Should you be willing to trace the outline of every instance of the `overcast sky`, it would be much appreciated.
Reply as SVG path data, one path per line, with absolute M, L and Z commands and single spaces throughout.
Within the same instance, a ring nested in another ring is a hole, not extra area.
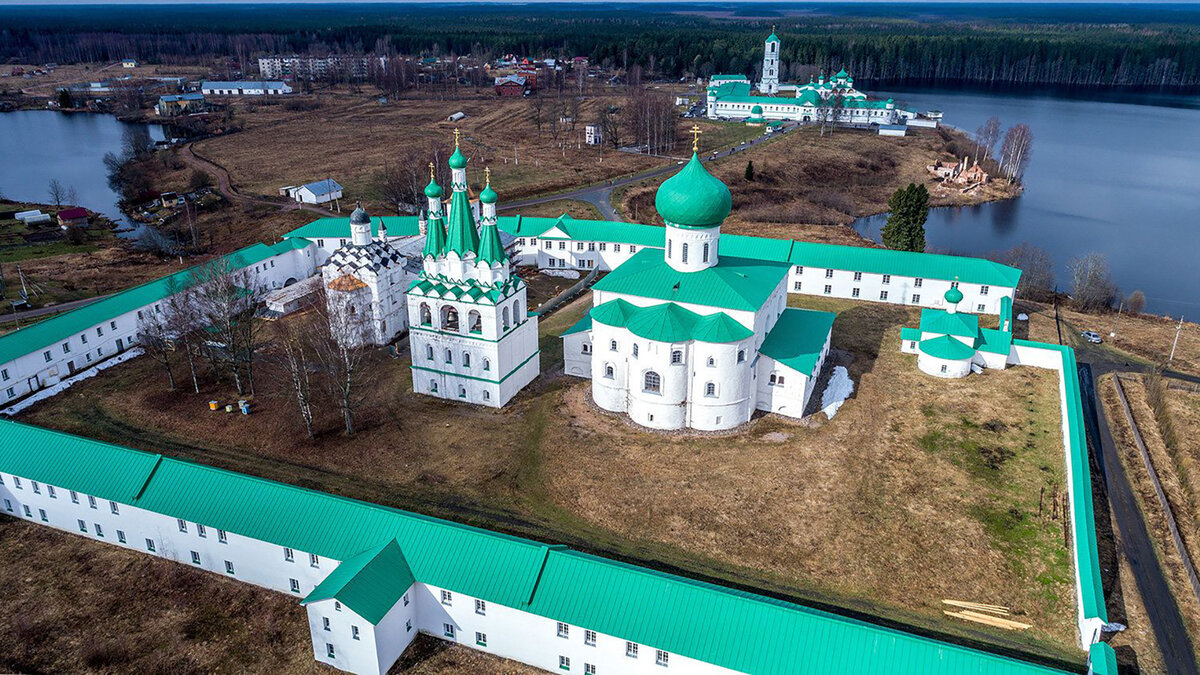
M 408 2 L 418 2 L 424 4 L 455 2 L 462 4 L 528 4 L 538 2 L 562 2 L 567 0 L 0 0 L 0 5 L 81 5 L 141 4 L 154 5 L 190 4 L 287 4 L 306 3 L 321 4 L 356 3 L 401 4 Z M 1044 0 L 975 0 L 802 0 L 796 4 L 802 5 L 826 2 L 852 2 L 860 4 L 887 3 L 954 4 L 965 3 L 978 4 L 1043 4 Z M 1199 4 L 1194 0 L 1124 0 L 1050 0 L 1055 3 L 1080 4 Z M 779 4 L 779 0 L 702 0 L 694 1 L 688 4 L 700 4 L 704 2 L 719 2 L 723 4 L 754 2 L 767 2 Z M 623 2 L 679 2 L 682 0 L 619 0 Z M 568 0 L 572 3 L 586 2 L 611 4 L 611 0 Z

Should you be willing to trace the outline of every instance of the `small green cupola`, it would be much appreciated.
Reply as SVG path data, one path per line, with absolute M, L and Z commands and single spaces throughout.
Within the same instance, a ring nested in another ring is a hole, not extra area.
M 424 188 L 424 193 L 427 198 L 436 199 L 441 197 L 443 193 L 442 188 L 436 182 L 436 181 L 432 175 L 429 184 Z
M 662 184 L 656 193 L 655 207 L 668 226 L 696 228 L 708 228 L 720 225 L 731 211 L 732 201 L 728 187 L 704 168 L 698 156 L 699 127 L 694 126 L 692 132 L 694 136 L 693 155 L 684 168 Z
M 460 145 L 460 133 L 459 129 L 455 128 L 454 133 L 455 150 L 449 158 L 448 162 L 450 169 L 465 169 L 467 165 L 468 161 L 465 155 L 461 152 Z
M 761 117 L 763 113 L 763 109 L 761 105 L 755 104 L 751 109 L 751 115 L 754 117 Z
M 769 43 L 773 42 L 777 43 L 781 42 L 780 38 L 776 35 L 775 28 L 773 25 L 772 32 L 765 41 Z
M 490 179 L 481 192 L 480 191 L 479 199 L 482 204 L 495 204 L 498 200 L 498 194 L 490 187 Z
M 962 301 L 964 297 L 963 293 L 954 285 L 944 294 L 944 298 L 951 311 L 955 310 L 958 303 Z

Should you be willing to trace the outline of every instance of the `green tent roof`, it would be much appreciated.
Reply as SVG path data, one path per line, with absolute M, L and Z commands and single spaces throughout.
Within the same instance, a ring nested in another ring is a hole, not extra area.
M 921 311 L 920 330 L 924 332 L 943 334 L 970 338 L 974 340 L 980 338 L 979 319 L 977 315 L 959 312 L 951 313 L 940 309 L 926 308 Z
M 774 31 L 767 37 L 766 42 L 780 42 L 780 40 Z
M 757 311 L 788 273 L 788 266 L 780 263 L 721 255 L 717 266 L 694 272 L 681 272 L 672 268 L 664 261 L 662 250 L 644 248 L 594 285 L 593 290 L 603 291 L 734 310 Z
M 933 357 L 950 360 L 963 360 L 973 358 L 977 351 L 959 340 L 948 335 L 943 335 L 938 337 L 927 339 L 920 342 L 918 346 L 921 352 Z
M 414 579 L 421 582 L 737 671 L 762 675 L 806 673 L 887 672 L 899 675 L 942 674 L 1030 675 L 1060 671 L 745 592 L 730 589 L 459 524 L 11 422 L 0 419 L 0 471 L 107 499 L 350 564 L 359 572 L 329 584 L 350 597 L 365 597 L 378 588 L 386 598 L 408 579 L 389 543 L 395 541 Z M 376 615 L 385 600 L 368 600 L 364 610 Z M 376 576 L 375 564 L 388 573 Z
M 920 341 L 922 337 L 921 329 L 908 327 L 901 327 L 901 340 L 906 341 Z
M 978 345 L 978 350 L 986 352 L 1007 355 L 1011 352 L 1012 338 L 1012 333 L 1010 332 L 997 329 L 981 328 L 980 333 L 981 340 Z
M 564 337 L 582 332 L 590 331 L 592 327 L 592 319 L 590 313 L 585 315 L 578 321 L 562 333 L 561 332 L 560 337 Z
M 818 360 L 829 338 L 831 329 L 836 316 L 834 313 L 796 308 L 788 308 L 782 313 L 764 341 L 760 349 L 761 353 L 790 368 L 806 375 L 812 376 Z
M 471 209 L 467 193 L 463 190 L 454 190 L 451 198 L 447 226 L 447 240 L 445 248 L 445 253 L 454 252 L 463 258 L 468 253 L 477 253 L 479 246 L 479 236 Z
M 390 539 L 381 545 L 370 548 L 340 563 L 300 604 L 304 604 L 331 599 L 336 599 L 374 625 L 378 624 L 413 583 L 415 579 L 396 539 Z
M 644 307 L 636 306 L 621 299 L 616 299 L 598 305 L 589 312 L 593 322 L 627 329 L 633 334 L 646 339 L 662 342 L 684 342 L 693 340 L 712 343 L 726 343 L 739 341 L 753 336 L 753 331 L 722 312 L 704 315 L 696 313 L 670 302 Z
M 423 256 L 436 258 L 444 253 L 446 248 L 446 230 L 443 224 L 441 217 L 433 217 L 428 219 L 427 224 L 427 232 L 423 250 Z

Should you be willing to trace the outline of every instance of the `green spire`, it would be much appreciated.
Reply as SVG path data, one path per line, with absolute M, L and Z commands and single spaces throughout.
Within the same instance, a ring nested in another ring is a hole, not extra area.
M 446 231 L 443 225 L 440 217 L 433 216 L 429 218 L 427 225 L 427 231 L 425 245 L 423 251 L 423 256 L 436 258 L 445 252 L 446 240 Z
M 479 246 L 479 237 L 471 210 L 468 196 L 465 190 L 455 190 L 452 195 L 450 204 L 447 231 L 446 252 L 456 252 L 460 258 L 465 257 L 467 253 L 475 253 Z
M 477 259 L 490 264 L 503 263 L 508 259 L 497 226 L 493 222 L 488 222 L 482 227 Z

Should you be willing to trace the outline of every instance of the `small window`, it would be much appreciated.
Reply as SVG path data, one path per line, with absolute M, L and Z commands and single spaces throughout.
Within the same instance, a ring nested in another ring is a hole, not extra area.
M 453 639 L 455 636 L 455 628 L 453 624 L 447 623 L 443 623 L 443 632 L 444 636 Z
M 921 301 L 921 297 L 919 294 L 915 294 L 913 295 L 912 296 L 912 304 L 919 304 Z
M 947 365 L 941 365 L 940 370 L 941 373 L 947 373 L 948 369 Z
M 559 655 L 559 669 L 570 671 L 570 657 Z
M 592 646 L 596 646 L 597 635 L 595 631 L 591 630 L 585 630 L 584 636 L 585 638 L 585 645 Z
M 951 288 L 956 290 L 959 286 L 959 282 L 956 280 L 951 282 Z
M 234 574 L 234 566 L 231 561 L 225 560 L 225 569 L 228 574 Z
M 614 379 L 614 367 L 610 364 L 605 363 L 604 368 L 604 377 L 608 379 Z
M 798 274 L 802 274 L 804 270 L 803 266 L 798 265 L 796 266 L 795 267 L 795 273 Z
M 852 289 L 852 297 L 854 298 L 858 298 L 860 294 L 860 289 L 856 287 Z
M 738 352 L 737 359 L 737 363 L 741 363 L 745 361 L 745 350 L 739 350 Z
M 802 287 L 802 282 L 798 281 L 795 281 L 793 285 L 793 290 L 796 291 L 801 291 Z
M 110 509 L 111 513 L 115 515 L 119 515 L 119 509 L 118 504 L 114 501 L 110 501 Z
M 327 631 L 331 631 L 331 623 L 329 617 L 322 617 L 322 622 L 323 630 Z
M 656 664 L 660 666 L 668 666 L 669 658 L 669 653 L 663 650 L 656 650 Z
M 411 619 L 407 619 L 406 622 L 406 632 L 411 632 L 412 628 L 412 623 Z
M 191 551 L 191 555 L 192 563 L 197 564 L 201 564 L 201 560 L 200 553 L 196 551 Z
M 714 382 L 707 382 L 705 386 L 704 392 L 706 397 L 716 397 L 716 386 Z
M 92 496 L 88 496 L 88 501 L 90 508 L 94 509 L 98 509 L 96 497 Z
M 340 602 L 335 600 L 334 605 L 334 609 L 339 612 L 342 611 L 342 605 Z
M 886 274 L 882 275 L 882 283 L 885 284 L 890 284 L 891 279 L 891 275 L 889 274 Z
M 360 640 L 360 635 L 358 626 L 352 625 L 351 627 L 352 639 L 356 640 Z
M 31 481 L 31 485 L 32 489 L 35 494 L 41 494 L 40 485 L 37 481 Z
M 180 532 L 185 534 L 188 530 L 186 521 L 182 519 L 177 519 L 177 524 Z
M 452 593 L 447 590 L 442 590 L 440 596 L 441 594 L 441 603 L 448 606 L 452 604 Z
M 825 274 L 825 278 L 832 278 L 833 276 L 833 270 L 831 269 L 826 269 Z
M 118 542 L 123 544 L 126 543 L 126 536 L 123 530 L 116 530 Z
M 409 597 L 407 593 L 403 595 L 403 604 L 404 606 L 408 606 L 409 602 Z
M 290 562 L 294 562 L 294 553 L 293 549 L 285 547 L 284 549 L 284 557 L 285 561 Z
M 476 614 L 481 615 L 486 615 L 486 603 L 484 600 L 476 599 L 475 602 L 475 610 Z
M 9 499 L 4 499 L 5 505 L 5 509 L 10 512 L 13 512 L 13 508 L 12 503 Z
M 320 560 L 318 554 L 310 554 L 310 566 L 315 568 L 319 568 L 320 564 Z
M 683 360 L 683 352 L 680 350 L 673 350 L 671 354 L 671 365 L 677 365 L 682 364 Z
M 291 592 L 296 593 L 300 593 L 300 584 L 299 580 L 292 578 L 289 579 L 290 588 Z
M 856 272 L 858 271 L 854 272 L 854 281 L 861 281 L 862 279 L 862 272 Z
M 228 542 L 227 538 L 227 534 L 224 530 L 218 529 L 218 539 L 219 543 L 227 544 Z
M 882 300 L 886 301 L 888 298 L 888 291 L 885 290 L 880 292 L 880 300 Z
M 52 359 L 51 353 L 48 349 L 46 352 L 45 350 L 43 355 L 46 362 L 50 362 Z
M 96 536 L 100 537 L 104 537 L 102 528 L 99 523 L 94 524 L 94 529 Z
M 824 288 L 824 294 L 828 295 L 831 294 L 832 289 L 831 285 L 825 285 Z
M 644 385 L 643 389 L 645 392 L 658 394 L 661 393 L 661 379 L 660 375 L 653 371 L 646 371 L 644 378 Z
M 632 658 L 637 658 L 639 645 L 636 643 L 627 641 L 626 646 L 626 656 Z
M 557 622 L 557 636 L 561 638 L 569 638 L 569 625 L 563 622 Z
M 30 518 L 32 518 L 32 513 L 31 509 L 29 505 L 23 505 L 23 510 L 25 517 Z
M 206 538 L 206 527 L 200 524 L 196 524 L 198 536 L 202 538 Z
M 334 645 L 330 643 L 326 643 L 327 651 L 327 658 L 335 658 L 335 650 Z
M 922 287 L 923 279 L 921 278 L 915 278 L 914 281 L 914 287 L 918 288 Z
M 47 512 L 43 509 L 39 509 L 39 517 L 42 522 L 48 522 L 48 517 Z
M 639 345 L 635 342 L 632 347 L 632 355 L 635 359 L 639 356 Z
M 48 484 L 47 488 L 48 494 L 51 499 L 56 498 L 56 490 L 54 486 Z M 4 482 L 0 479 L 0 485 Z
M 477 645 L 483 647 L 487 647 L 487 637 L 485 633 L 480 632 L 476 632 L 475 637 Z
M 585 663 L 585 675 L 595 675 L 597 671 L 596 670 L 596 666 L 592 664 Z
M 990 289 L 988 285 L 982 285 L 980 288 L 980 295 L 988 295 Z
M 154 540 L 147 538 L 145 541 L 148 552 L 156 552 L 155 544 Z
M 985 311 L 985 305 L 983 304 L 978 304 L 977 307 L 977 312 L 980 313 L 984 313 Z
M 80 532 L 87 533 L 87 526 L 85 521 L 80 518 L 77 522 Z M 148 543 L 151 541 L 147 539 Z
M 617 341 L 613 340 L 610 340 L 610 351 L 617 351 L 618 349 L 618 345 Z

